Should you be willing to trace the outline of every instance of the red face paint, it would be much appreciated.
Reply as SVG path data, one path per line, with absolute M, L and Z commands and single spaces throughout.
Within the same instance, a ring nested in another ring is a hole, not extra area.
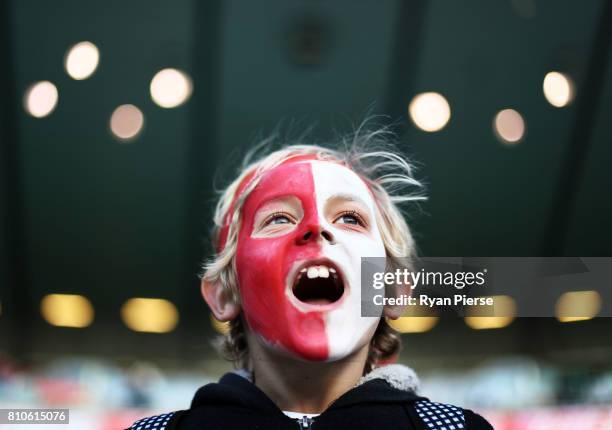
M 362 317 L 360 313 L 361 303 L 361 287 L 360 270 L 362 257 L 385 257 L 386 253 L 376 221 L 376 204 L 368 187 L 356 173 L 340 163 L 318 160 L 312 155 L 294 157 L 265 173 L 244 202 L 235 260 L 244 316 L 251 330 L 268 344 L 308 360 L 337 360 L 367 345 L 373 334 L 380 317 Z M 239 188 L 245 190 L 250 179 L 244 181 Z M 308 299 L 308 292 L 314 293 Z
M 288 275 L 296 262 L 321 258 L 321 246 L 318 240 L 302 240 L 308 231 L 315 232 L 314 237 L 320 229 L 311 164 L 300 159 L 289 161 L 265 173 L 259 183 L 246 200 L 242 210 L 242 223 L 238 238 L 236 264 L 244 315 L 250 328 L 261 336 L 269 343 L 310 360 L 325 360 L 329 355 L 329 347 L 325 329 L 325 322 L 321 312 L 300 312 L 292 305 L 286 293 Z M 264 203 L 274 199 L 288 196 L 296 197 L 301 203 L 303 211 L 303 218 L 295 228 L 288 233 L 275 237 L 252 237 L 254 219 L 257 209 Z
M 232 216 L 234 212 L 237 199 L 245 190 L 249 186 L 255 175 L 255 171 L 250 171 L 241 182 L 238 187 L 234 197 L 231 203 L 228 211 L 224 218 L 223 225 L 220 230 L 217 248 L 217 252 L 221 252 L 224 248 L 226 243 Z M 303 154 L 290 157 L 281 164 L 294 163 L 300 161 L 315 160 L 316 156 L 309 154 Z

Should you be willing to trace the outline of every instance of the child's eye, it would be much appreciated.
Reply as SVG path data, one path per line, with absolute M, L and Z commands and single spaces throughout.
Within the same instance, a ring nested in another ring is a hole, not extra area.
M 341 224 L 359 225 L 360 226 L 365 227 L 365 223 L 362 217 L 355 211 L 347 211 L 340 214 L 334 221 L 334 223 L 338 222 Z
M 290 221 L 288 217 L 280 215 L 281 216 L 276 216 L 269 221 L 268 224 L 285 224 L 290 223 Z
M 265 220 L 264 224 L 265 226 L 270 225 L 274 225 L 287 224 L 294 223 L 293 219 L 288 214 L 282 213 L 278 212 L 280 213 L 275 213 L 271 215 Z

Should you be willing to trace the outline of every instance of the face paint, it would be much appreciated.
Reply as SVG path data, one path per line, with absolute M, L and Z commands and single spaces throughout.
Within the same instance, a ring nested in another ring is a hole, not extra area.
M 236 264 L 244 315 L 250 328 L 268 344 L 307 360 L 335 360 L 346 356 L 368 342 L 378 322 L 378 318 L 360 316 L 361 293 L 360 282 L 360 269 L 361 257 L 385 257 L 385 251 L 375 217 L 375 203 L 366 185 L 354 172 L 338 163 L 300 159 L 289 161 L 265 173 L 244 203 L 236 257 Z

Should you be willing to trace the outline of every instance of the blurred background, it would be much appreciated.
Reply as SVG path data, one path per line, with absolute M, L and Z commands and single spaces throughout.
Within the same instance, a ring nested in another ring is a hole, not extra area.
M 401 148 L 419 167 L 417 175 L 426 183 L 430 200 L 407 212 L 422 254 L 430 256 L 610 256 L 612 237 L 612 125 L 612 72 L 609 53 L 612 40 L 612 1 L 588 0 L 350 1 L 295 0 L 252 2 L 238 0 L 72 1 L 0 0 L 0 406 L 5 407 L 68 407 L 71 411 L 69 428 L 119 429 L 142 415 L 187 408 L 195 390 L 232 367 L 214 353 L 210 341 L 226 327 L 214 321 L 199 294 L 198 265 L 211 252 L 209 238 L 214 191 L 228 182 L 244 152 L 281 123 L 318 124 L 311 135 L 320 140 L 333 139 L 332 131 L 350 131 L 367 113 L 388 115 L 401 140 Z M 475 409 L 501 429 L 612 429 L 612 322 L 595 312 L 582 318 L 401 319 L 396 325 L 405 335 L 401 361 L 414 367 L 423 380 L 423 395 Z

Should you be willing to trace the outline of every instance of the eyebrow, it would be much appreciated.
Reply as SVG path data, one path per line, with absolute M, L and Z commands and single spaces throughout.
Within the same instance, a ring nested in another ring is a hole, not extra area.
M 347 201 L 359 203 L 360 204 L 369 209 L 369 205 L 362 199 L 357 196 L 353 195 L 354 194 L 338 193 L 340 194 L 335 194 L 329 197 L 327 200 L 328 201 L 336 199 L 339 199 Z
M 267 212 L 271 210 L 270 206 L 280 205 L 287 204 L 291 205 L 291 202 L 287 202 L 288 199 L 295 198 L 297 199 L 299 205 L 299 209 L 303 214 L 303 205 L 301 200 L 293 195 L 289 194 L 285 194 L 280 196 L 272 197 L 262 202 L 258 205 L 254 211 L 253 222 L 254 222 L 259 218 L 265 216 Z

